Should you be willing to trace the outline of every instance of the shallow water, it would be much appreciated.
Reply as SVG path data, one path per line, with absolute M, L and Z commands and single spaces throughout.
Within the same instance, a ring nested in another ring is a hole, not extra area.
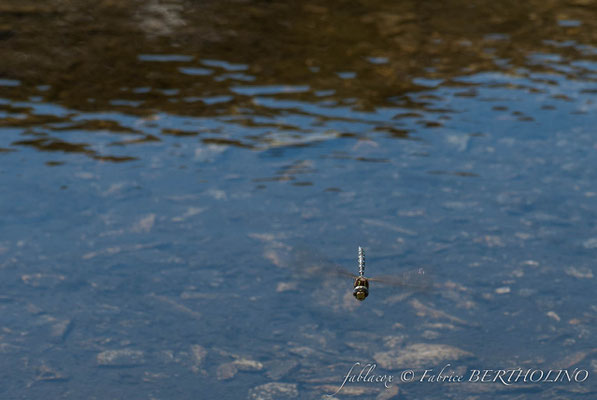
M 399 382 L 387 390 L 378 383 L 348 383 L 335 398 L 388 398 L 587 399 L 595 397 L 597 300 L 593 273 L 597 242 L 597 26 L 595 2 L 585 0 L 542 2 L 370 2 L 158 1 L 7 1 L 0 6 L 0 183 L 1 369 L 0 390 L 3 398 L 252 399 L 318 399 L 337 390 L 353 363 L 376 363 L 376 373 L 399 376 L 404 370 L 447 369 L 469 376 L 471 369 L 580 370 L 589 374 L 584 382 L 520 382 L 516 384 L 460 382 Z M 367 249 L 367 273 L 384 276 L 423 266 L 435 288 L 418 293 L 372 284 L 370 296 L 362 304 L 351 298 L 352 281 L 303 274 L 310 262 L 327 258 L 356 273 L 356 246 Z

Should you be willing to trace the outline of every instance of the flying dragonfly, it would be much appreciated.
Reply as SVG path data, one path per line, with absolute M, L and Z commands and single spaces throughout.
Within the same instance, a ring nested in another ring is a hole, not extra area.
M 417 290 L 427 290 L 431 285 L 425 274 L 424 268 L 419 268 L 413 271 L 409 271 L 399 276 L 383 276 L 367 278 L 364 274 L 365 272 L 365 256 L 363 248 L 359 246 L 358 249 L 358 264 L 359 274 L 357 275 L 349 274 L 354 278 L 353 291 L 353 295 L 357 300 L 362 301 L 369 295 L 369 282 L 378 282 L 380 283 L 411 288 Z
M 394 275 L 386 275 L 369 277 L 365 276 L 365 253 L 363 248 L 359 246 L 357 258 L 358 266 L 358 275 L 350 272 L 337 264 L 326 261 L 324 257 L 319 257 L 313 262 L 307 262 L 306 259 L 311 259 L 315 256 L 312 250 L 308 250 L 299 255 L 302 262 L 298 262 L 305 268 L 302 271 L 308 275 L 316 277 L 321 277 L 324 275 L 333 276 L 348 277 L 353 280 L 353 295 L 357 300 L 362 301 L 368 297 L 369 293 L 370 283 L 393 286 L 415 291 L 425 291 L 431 289 L 433 285 L 430 278 L 423 268 L 418 268 Z

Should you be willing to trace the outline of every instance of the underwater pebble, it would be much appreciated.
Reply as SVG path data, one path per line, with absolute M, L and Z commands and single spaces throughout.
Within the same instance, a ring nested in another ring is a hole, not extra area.
M 350 348 L 356 350 L 363 351 L 367 351 L 370 347 L 369 343 L 357 342 L 348 341 L 343 343 Z
M 406 339 L 406 335 L 390 335 L 392 336 L 387 336 L 383 337 L 383 343 L 385 347 L 390 348 L 396 348 L 402 345 Z M 367 349 L 368 345 L 366 344 L 365 344 Z
M 292 399 L 298 397 L 297 384 L 273 382 L 257 386 L 249 390 L 249 399 L 256 400 L 279 400 Z
M 177 361 L 175 357 L 174 351 L 170 350 L 163 350 L 158 353 L 157 352 L 157 357 L 160 361 L 168 363 L 169 362 L 173 362 Z
M 200 365 L 203 361 L 207 353 L 207 350 L 203 347 L 199 345 L 192 345 L 191 347 L 191 351 L 194 357 L 196 365 Z
M 546 313 L 547 316 L 557 321 L 558 322 L 560 322 L 561 318 L 553 311 L 550 311 Z
M 156 215 L 152 213 L 142 218 L 135 223 L 131 229 L 133 232 L 146 233 L 150 232 L 155 222 L 156 216 Z
M 222 364 L 217 368 L 216 372 L 216 376 L 218 380 L 227 380 L 232 378 L 237 374 L 238 370 L 237 366 L 234 363 L 230 362 L 231 363 L 226 363 Z
M 499 236 L 493 235 L 486 235 L 481 238 L 475 240 L 475 242 L 482 242 L 484 241 L 487 246 L 491 248 L 498 247 L 504 247 L 505 245 L 503 241 Z
M 180 216 L 174 217 L 171 220 L 174 222 L 179 222 L 184 221 L 188 219 L 205 211 L 208 208 L 189 207 L 185 213 Z
M 583 247 L 587 248 L 588 249 L 593 249 L 597 248 L 597 236 L 596 238 L 592 238 L 588 239 L 583 242 Z
M 156 373 L 148 371 L 145 371 L 144 374 L 143 378 L 143 382 L 154 382 L 169 378 L 169 377 L 170 376 L 165 373 Z
M 139 350 L 125 349 L 121 349 L 119 350 L 107 350 L 102 352 L 97 355 L 96 359 L 99 366 L 118 367 L 126 367 L 139 365 L 144 364 L 143 352 Z
M 468 144 L 470 139 L 470 135 L 466 134 L 453 134 L 451 135 L 447 135 L 445 138 L 446 142 L 456 148 L 457 151 L 461 152 L 465 151 L 468 147 Z
M 265 250 L 263 256 L 264 258 L 268 260 L 273 264 L 278 267 L 283 268 L 287 267 L 288 265 L 282 254 L 277 250 L 273 250 L 269 249 L 271 250 Z
M 427 317 L 437 319 L 446 319 L 452 322 L 467 326 L 472 325 L 466 321 L 455 316 L 453 316 L 445 312 L 424 304 L 416 299 L 412 299 L 409 303 L 414 309 L 418 317 Z
M 227 194 L 223 190 L 213 189 L 209 189 L 206 193 L 212 197 L 217 200 L 226 200 L 227 198 Z
M 240 370 L 243 371 L 258 371 L 263 369 L 263 364 L 260 362 L 253 360 L 241 358 L 234 361 L 233 360 L 233 364 Z
M 233 378 L 239 371 L 259 371 L 263 369 L 263 364 L 257 361 L 243 358 L 239 358 L 234 361 L 221 364 L 216 371 L 216 376 L 218 380 L 225 380 Z
M 417 209 L 415 210 L 407 210 L 399 211 L 398 214 L 399 216 L 410 217 L 414 217 L 421 216 L 425 215 L 425 210 L 421 209 Z
M 266 363 L 266 370 L 267 368 L 266 376 L 273 380 L 279 380 L 285 376 L 291 371 L 298 366 L 298 361 L 291 359 L 287 360 L 276 360 Z
M 446 323 L 427 323 L 422 326 L 424 327 L 434 329 L 438 329 L 455 330 L 456 328 L 456 326 L 452 324 Z
M 584 267 L 580 268 L 570 267 L 566 269 L 566 273 L 569 275 L 579 279 L 591 279 L 594 277 L 591 269 Z
M 379 352 L 374 354 L 374 359 L 383 369 L 417 368 L 421 368 L 430 365 L 438 365 L 445 361 L 455 361 L 464 358 L 473 356 L 473 354 L 453 346 L 441 344 L 435 344 L 417 343 L 408 346 L 402 349 L 397 349 L 384 352 Z
M 55 369 L 44 364 L 36 368 L 36 374 L 35 381 L 62 381 L 68 379 L 65 375 Z
M 597 348 L 593 348 L 586 351 L 580 351 L 569 355 L 560 360 L 555 362 L 552 367 L 554 369 L 568 369 L 572 367 L 577 364 L 581 363 L 588 356 L 597 353 Z
M 49 288 L 54 287 L 65 280 L 65 276 L 58 274 L 48 274 L 37 273 L 33 274 L 26 274 L 21 276 L 21 280 L 27 285 L 34 287 Z
M 51 326 L 51 336 L 62 340 L 66 338 L 67 335 L 71 328 L 72 324 L 71 320 L 67 319 L 63 320 L 61 320 Z
M 520 278 L 524 276 L 524 271 L 519 269 L 516 269 L 512 271 L 512 275 L 517 278 Z
M 20 346 L 14 345 L 10 343 L 4 342 L 0 342 L 0 353 L 5 355 L 6 354 L 17 354 L 23 351 L 24 349 Z
M 351 386 L 345 385 L 337 394 L 337 396 L 362 396 L 368 394 L 372 394 L 377 392 L 377 389 L 372 387 L 358 386 Z M 327 394 L 333 394 L 339 389 L 339 385 L 322 385 L 317 387 L 318 389 Z
M 445 202 L 440 205 L 445 208 L 451 210 L 459 210 L 472 209 L 477 207 L 479 203 L 475 202 L 468 202 L 448 201 L 450 202 Z
M 532 260 L 525 260 L 527 261 L 523 261 L 521 264 L 525 266 L 536 267 L 540 266 L 539 265 L 539 262 Z
M 191 366 L 191 370 L 195 373 L 200 372 L 200 371 L 200 367 L 204 360 L 207 354 L 207 350 L 203 347 L 199 345 L 192 345 L 191 348 L 191 353 L 193 357 L 193 365 Z M 201 371 L 201 372 L 205 373 L 205 371 Z
M 149 296 L 161 302 L 170 306 L 172 311 L 178 311 L 186 314 L 196 319 L 201 319 L 201 314 L 197 311 L 191 309 L 181 304 L 176 301 L 165 296 L 159 295 L 153 293 Z
M 298 282 L 280 282 L 277 284 L 276 291 L 278 293 L 287 291 L 296 290 L 298 286 Z
M 531 238 L 533 236 L 527 233 L 521 232 L 516 232 L 514 235 L 515 237 L 520 239 L 523 240 L 527 240 Z
M 526 297 L 535 296 L 538 291 L 535 289 L 525 288 L 523 288 L 519 290 L 518 293 L 521 297 Z
M 312 356 L 316 354 L 315 350 L 309 347 L 305 346 L 298 346 L 300 347 L 295 347 L 287 349 L 292 353 L 298 355 L 302 357 L 308 357 Z
M 438 332 L 429 330 L 425 330 L 421 335 L 424 339 L 431 340 L 437 339 L 440 335 Z

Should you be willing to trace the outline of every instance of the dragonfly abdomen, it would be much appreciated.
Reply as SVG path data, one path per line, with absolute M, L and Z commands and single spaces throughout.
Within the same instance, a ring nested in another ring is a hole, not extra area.
M 364 276 L 365 264 L 365 256 L 363 248 L 359 246 L 358 249 L 358 256 L 359 274 L 360 276 Z

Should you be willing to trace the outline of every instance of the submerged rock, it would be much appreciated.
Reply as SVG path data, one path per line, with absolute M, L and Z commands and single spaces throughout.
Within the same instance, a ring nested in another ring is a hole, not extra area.
M 53 288 L 65 281 L 66 277 L 60 274 L 35 273 L 33 274 L 25 274 L 21 276 L 22 282 L 27 285 L 38 288 Z
M 561 319 L 557 313 L 553 311 L 549 311 L 545 314 L 549 317 L 553 319 L 558 322 L 560 322 Z
M 496 288 L 495 291 L 496 294 L 507 294 L 511 292 L 511 291 L 510 287 L 506 286 L 504 286 L 502 287 Z
M 207 354 L 207 351 L 203 346 L 199 345 L 192 345 L 191 348 L 192 360 L 193 364 L 191 367 L 192 371 L 196 373 L 200 371 L 201 364 L 202 364 Z
M 298 282 L 279 282 L 276 288 L 276 292 L 280 293 L 283 292 L 297 290 L 298 286 Z
M 589 356 L 593 354 L 597 353 L 597 348 L 592 348 L 594 349 L 590 349 L 577 352 L 568 355 L 562 359 L 554 362 L 552 368 L 555 369 L 569 369 L 585 360 Z
M 99 366 L 114 367 L 128 367 L 140 365 L 145 363 L 143 352 L 139 350 L 125 349 L 118 350 L 107 350 L 98 354 L 96 358 Z
M 335 396 L 363 396 L 367 395 L 370 396 L 378 392 L 378 389 L 370 386 L 354 386 L 345 385 L 340 389 L 340 385 L 321 385 L 316 387 L 327 395 L 335 394 Z M 340 391 L 337 394 L 338 388 Z
M 238 367 L 232 362 L 228 362 L 230 363 L 226 363 L 219 365 L 216 371 L 216 376 L 218 380 L 225 380 L 233 378 L 237 373 L 238 371 Z
M 263 363 L 253 360 L 240 358 L 232 362 L 224 363 L 219 366 L 216 371 L 216 376 L 218 380 L 225 380 L 233 378 L 237 373 L 239 371 L 259 371 L 263 369 Z
M 460 318 L 433 307 L 424 304 L 416 299 L 412 299 L 409 303 L 419 317 L 425 317 L 435 319 L 445 319 L 453 323 L 454 323 L 466 326 L 472 326 L 474 325 Z
M 298 362 L 293 359 L 289 359 L 285 360 L 274 360 L 266 363 L 266 370 L 267 368 L 266 376 L 273 380 L 277 380 L 282 378 L 288 374 L 291 371 L 298 366 Z
M 597 238 L 592 238 L 585 240 L 583 243 L 583 247 L 585 247 L 587 249 L 593 249 L 597 248 Z
M 384 346 L 388 348 L 397 348 L 401 346 L 407 338 L 407 336 L 403 334 L 399 335 L 391 335 L 385 336 L 382 338 Z
M 72 320 L 68 319 L 59 319 L 51 315 L 44 314 L 42 309 L 34 305 L 30 304 L 28 307 L 28 311 L 34 314 L 40 315 L 36 319 L 36 324 L 42 325 L 48 325 L 49 335 L 52 340 L 56 341 L 60 341 L 64 340 L 71 330 L 73 325 Z
M 408 346 L 402 349 L 392 350 L 385 352 L 379 352 L 374 354 L 375 361 L 384 369 L 420 368 L 437 365 L 446 361 L 453 361 L 472 356 L 472 353 L 463 350 L 450 345 L 436 344 L 417 343 Z
M 35 381 L 63 381 L 68 379 L 68 377 L 62 373 L 51 367 L 47 365 L 43 364 L 36 369 L 36 374 Z
M 576 278 L 581 279 L 591 279 L 594 277 L 593 273 L 591 269 L 587 267 L 581 267 L 577 268 L 572 266 L 565 269 L 566 273 L 567 274 Z
M 258 371 L 263 369 L 263 364 L 260 362 L 254 360 L 242 358 L 236 359 L 233 363 L 239 370 L 244 371 Z
M 204 359 L 207 354 L 207 351 L 203 346 L 199 345 L 192 345 L 191 348 L 192 353 L 196 364 L 199 365 L 202 363 Z
M 72 328 L 73 322 L 69 319 L 63 319 L 65 320 L 60 320 L 55 323 L 51 326 L 51 336 L 55 338 L 60 340 L 64 340 Z
M 438 332 L 430 330 L 425 330 L 421 335 L 421 337 L 428 340 L 432 340 L 437 339 L 440 335 Z
M 278 400 L 293 399 L 298 397 L 297 384 L 272 382 L 272 383 L 265 384 L 257 386 L 249 390 L 249 394 L 248 398 L 252 400 Z

